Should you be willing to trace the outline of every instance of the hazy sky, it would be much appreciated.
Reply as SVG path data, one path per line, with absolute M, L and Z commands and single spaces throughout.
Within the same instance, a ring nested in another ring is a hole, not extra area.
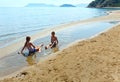
M 0 0 L 0 7 L 4 7 L 17 6 L 24 6 L 29 3 L 43 3 L 52 4 L 59 5 L 65 3 L 76 4 L 85 3 L 89 3 L 94 0 Z

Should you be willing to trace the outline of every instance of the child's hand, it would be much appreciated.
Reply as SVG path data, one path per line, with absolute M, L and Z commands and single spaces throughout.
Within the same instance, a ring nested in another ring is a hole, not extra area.
M 21 51 L 21 54 L 23 54 L 23 51 Z
M 23 52 L 18 52 L 18 54 L 23 54 Z
M 48 49 L 46 45 L 45 48 L 46 51 Z

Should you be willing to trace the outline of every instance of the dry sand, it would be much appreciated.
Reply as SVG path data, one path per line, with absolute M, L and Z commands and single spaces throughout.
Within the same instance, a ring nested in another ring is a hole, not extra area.
M 65 49 L 56 53 L 51 56 L 46 58 L 45 60 L 41 61 L 37 64 L 33 66 L 29 67 L 23 71 L 19 73 L 15 76 L 13 77 L 5 78 L 5 79 L 0 81 L 1 82 L 120 82 L 120 25 L 114 27 L 108 31 L 100 34 L 100 35 L 91 39 L 80 41 Z M 120 11 L 113 11 L 115 12 L 111 13 L 107 16 L 97 18 L 93 18 L 91 21 L 93 22 L 98 21 L 112 21 L 117 20 L 115 21 L 120 21 Z M 86 21 L 90 22 L 90 19 Z

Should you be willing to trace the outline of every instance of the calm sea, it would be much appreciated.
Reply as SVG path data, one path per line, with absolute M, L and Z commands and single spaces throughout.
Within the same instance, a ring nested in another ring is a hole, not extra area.
M 74 21 L 82 20 L 86 19 L 100 16 L 105 15 L 106 15 L 105 11 L 116 10 L 114 9 L 102 9 L 84 8 L 79 8 L 81 7 L 73 8 L 53 7 L 49 8 L 45 7 L 15 7 L 17 8 L 12 7 L 10 8 L 0 8 L 0 48 L 1 48 L 8 45 L 7 44 L 11 43 L 22 38 L 23 36 L 27 36 L 28 34 L 32 34 L 31 35 L 39 31 L 41 31 L 49 27 L 49 28 L 54 26 L 57 25 L 66 23 Z

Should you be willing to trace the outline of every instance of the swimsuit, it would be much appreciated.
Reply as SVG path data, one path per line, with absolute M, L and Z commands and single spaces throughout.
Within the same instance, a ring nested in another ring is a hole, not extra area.
M 36 48 L 29 50 L 29 54 L 34 53 L 38 50 L 34 49 Z

